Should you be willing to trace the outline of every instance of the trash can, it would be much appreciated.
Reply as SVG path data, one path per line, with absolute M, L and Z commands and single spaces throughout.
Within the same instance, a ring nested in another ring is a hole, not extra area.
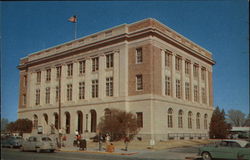
M 83 140 L 80 140 L 79 146 L 79 150 L 86 150 L 87 148 L 87 144 L 85 139 L 81 139 Z

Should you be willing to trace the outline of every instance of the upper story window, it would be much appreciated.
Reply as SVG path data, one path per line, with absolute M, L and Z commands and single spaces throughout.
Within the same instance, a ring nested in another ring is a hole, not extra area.
M 190 74 L 190 62 L 186 61 L 185 62 L 185 74 Z
M 138 91 L 143 90 L 143 78 L 141 74 L 140 75 L 136 75 L 136 90 Z
M 86 61 L 84 60 L 80 61 L 79 62 L 79 74 L 81 74 L 85 73 L 85 69 Z
M 51 69 L 47 69 L 46 72 L 46 81 L 50 81 L 51 79 Z
M 206 101 L 206 95 L 205 88 L 203 88 L 201 89 L 202 95 L 202 103 L 204 103 L 205 105 Z
M 179 79 L 177 79 L 176 82 L 176 97 L 180 99 L 181 97 L 181 83 Z
M 46 88 L 45 97 L 45 103 L 48 104 L 50 103 L 50 87 L 48 87 Z
M 197 102 L 198 102 L 198 86 L 196 85 L 194 85 L 194 101 Z
M 169 51 L 165 51 L 165 66 L 170 68 L 171 66 L 171 52 Z
M 72 101 L 72 84 L 68 84 L 67 87 L 67 101 Z
M 84 99 L 85 97 L 85 82 L 80 82 L 79 85 L 79 99 Z
M 181 58 L 177 56 L 176 55 L 175 62 L 175 67 L 176 71 L 180 71 L 181 69 Z
M 205 81 L 206 75 L 206 70 L 207 69 L 203 68 L 201 70 L 201 80 L 204 81 Z
M 56 69 L 56 78 L 60 78 L 61 76 L 61 71 L 62 67 L 61 66 L 57 66 Z
M 142 48 L 137 48 L 136 51 L 136 63 L 138 64 L 143 62 L 143 55 Z
M 98 80 L 92 80 L 92 98 L 97 98 L 98 96 Z
M 73 77 L 73 63 L 69 63 L 71 64 L 67 64 L 67 76 L 71 77 L 72 75 Z
M 198 78 L 198 65 L 194 65 L 193 68 L 194 77 L 197 78 Z
M 113 66 L 113 57 L 114 59 L 113 53 L 111 54 L 106 55 L 106 68 L 112 68 Z
M 186 100 L 190 100 L 190 83 L 189 82 L 185 82 L 185 98 Z
M 109 77 L 107 78 L 106 79 L 106 96 L 113 96 L 113 77 Z
M 97 57 L 93 58 L 92 59 L 92 70 L 93 72 L 98 71 L 99 67 L 99 58 Z
M 165 76 L 165 95 L 170 96 L 171 94 L 171 78 L 169 76 Z
M 24 78 L 24 87 L 28 86 L 27 85 L 27 75 L 25 75 Z
M 60 94 L 59 96 L 60 92 L 59 86 L 56 86 L 56 102 L 60 101 L 59 100 L 59 98 Z
M 36 89 L 36 95 L 35 104 L 38 105 L 40 104 L 40 89 Z
M 26 105 L 26 94 L 23 94 L 23 105 Z
M 36 80 L 37 78 L 37 83 L 40 83 L 41 81 L 41 71 L 37 71 L 36 75 L 37 73 L 37 77 Z

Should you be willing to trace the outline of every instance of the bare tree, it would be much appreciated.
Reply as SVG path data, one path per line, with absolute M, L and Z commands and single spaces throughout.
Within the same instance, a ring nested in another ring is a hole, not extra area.
M 130 136 L 128 137 L 131 138 L 138 133 L 139 129 L 139 128 L 137 124 L 137 119 L 135 115 L 130 112 L 128 112 L 120 110 L 115 109 L 111 109 L 108 115 L 106 115 L 102 117 L 98 126 L 99 129 L 102 134 L 104 134 L 109 133 L 111 136 L 113 140 L 119 140 L 124 137 L 126 136 Z
M 243 126 L 246 120 L 245 116 L 244 112 L 243 114 L 240 110 L 236 110 L 232 109 L 230 110 L 229 110 L 227 115 L 229 119 L 229 122 L 233 125 L 231 126 L 239 127 Z

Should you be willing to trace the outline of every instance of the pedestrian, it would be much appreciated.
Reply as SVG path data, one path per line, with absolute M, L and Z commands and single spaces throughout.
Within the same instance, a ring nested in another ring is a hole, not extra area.
M 74 147 L 75 145 L 78 146 L 78 138 L 79 134 L 78 130 L 75 130 L 75 139 L 73 145 L 74 143 Z
M 106 145 L 109 145 L 110 143 L 110 139 L 111 139 L 108 133 L 106 135 Z
M 125 150 L 126 152 L 128 149 L 128 145 L 129 141 L 130 141 L 128 137 L 127 136 L 124 138 Z

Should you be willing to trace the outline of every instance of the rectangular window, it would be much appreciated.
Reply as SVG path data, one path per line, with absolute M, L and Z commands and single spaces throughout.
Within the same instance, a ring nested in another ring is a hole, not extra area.
M 60 101 L 59 100 L 59 91 L 60 91 L 58 86 L 56 86 L 56 102 Z
M 85 82 L 80 82 L 79 85 L 79 99 L 84 99 L 85 97 Z
M 24 94 L 23 97 L 23 105 L 26 105 L 26 94 Z
M 137 118 L 137 126 L 142 128 L 143 126 L 143 113 L 141 112 L 136 112 Z
M 190 86 L 189 82 L 185 82 L 185 98 L 186 100 L 190 100 Z
M 73 76 L 73 63 L 69 64 L 67 64 L 67 76 L 69 77 Z
M 190 74 L 190 62 L 186 61 L 185 62 L 185 74 Z
M 24 87 L 28 86 L 27 85 L 27 75 L 25 75 L 24 78 Z
M 169 76 L 165 76 L 165 95 L 170 96 L 171 94 L 171 80 Z
M 198 78 L 198 66 L 196 65 L 194 65 L 193 68 L 194 77 L 197 78 Z
M 99 58 L 97 57 L 93 58 L 92 59 L 92 70 L 93 72 L 98 71 L 99 67 Z
M 97 98 L 98 96 L 98 80 L 92 80 L 92 98 Z
M 111 54 L 106 55 L 106 68 L 112 68 L 113 66 L 113 57 L 114 59 L 113 53 Z
M 138 63 L 142 63 L 143 61 L 143 57 L 142 48 L 137 48 L 136 51 L 136 61 L 137 65 Z
M 37 83 L 40 83 L 41 81 L 41 71 L 38 71 L 37 74 Z
M 50 81 L 51 79 L 51 69 L 47 69 L 46 72 L 46 81 Z
M 205 88 L 202 88 L 202 103 L 206 104 L 204 103 L 206 103 L 206 95 Z
M 48 104 L 50 103 L 50 87 L 48 87 L 46 88 L 45 97 L 45 103 Z
M 106 96 L 113 96 L 113 77 L 109 77 L 107 78 L 106 79 Z
M 176 71 L 180 71 L 181 69 L 181 58 L 180 57 L 176 57 L 175 60 L 175 67 Z
M 61 77 L 61 71 L 62 67 L 61 66 L 57 66 L 56 69 L 56 77 L 57 79 Z
M 176 97 L 180 99 L 181 97 L 181 85 L 180 80 L 177 79 L 176 82 Z
M 85 60 L 81 60 L 83 61 L 79 61 L 79 74 L 84 74 L 85 72 Z
M 38 105 L 40 104 L 40 89 L 36 89 L 36 100 L 35 104 Z
M 136 89 L 137 91 L 142 90 L 143 90 L 143 79 L 142 75 L 136 75 Z
M 68 84 L 67 87 L 67 101 L 72 101 L 72 84 Z
M 194 101 L 197 102 L 198 102 L 198 86 L 196 85 L 194 85 Z
M 166 51 L 165 54 L 165 66 L 170 68 L 171 66 L 171 55 L 170 51 Z
M 201 70 L 201 80 L 204 81 L 205 81 L 205 80 L 206 75 L 205 77 L 206 71 L 203 67 Z

